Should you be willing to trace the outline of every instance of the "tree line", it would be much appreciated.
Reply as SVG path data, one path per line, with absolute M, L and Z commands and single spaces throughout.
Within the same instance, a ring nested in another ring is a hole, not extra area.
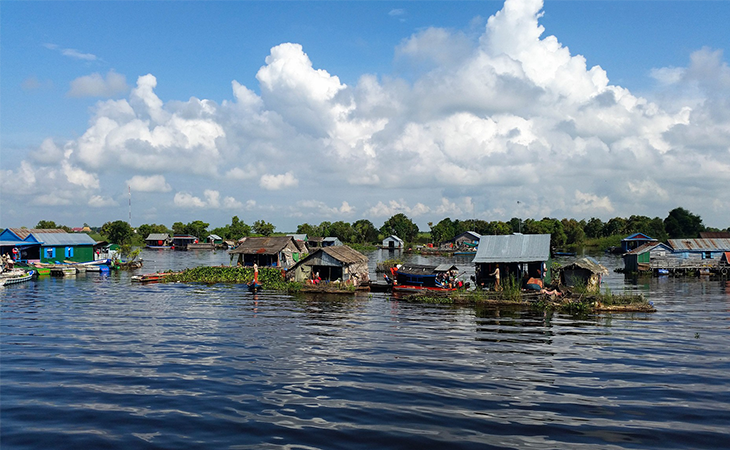
M 341 221 L 332 222 L 324 221 L 317 225 L 306 223 L 300 224 L 296 230 L 296 234 L 306 234 L 310 237 L 336 237 L 345 243 L 372 244 L 387 236 L 395 235 L 410 243 L 428 242 L 439 243 L 448 242 L 464 232 L 471 231 L 484 235 L 500 235 L 516 233 L 533 234 L 551 234 L 551 244 L 554 249 L 584 243 L 588 240 L 643 233 L 660 241 L 677 238 L 697 238 L 702 231 L 724 231 L 718 229 L 704 227 L 701 217 L 679 206 L 668 213 L 666 218 L 633 215 L 628 218 L 616 217 L 604 222 L 596 217 L 586 220 L 544 218 L 540 220 L 513 218 L 506 222 L 475 219 L 464 220 L 445 218 L 436 224 L 428 223 L 430 236 L 419 238 L 420 231 L 416 224 L 403 213 L 394 214 L 377 229 L 370 220 L 361 219 L 352 223 Z M 96 230 L 111 243 L 130 243 L 134 240 L 142 240 L 152 233 L 191 235 L 203 239 L 212 233 L 226 240 L 236 240 L 250 235 L 271 236 L 277 228 L 269 222 L 258 220 L 249 225 L 237 216 L 233 216 L 230 224 L 209 230 L 210 224 L 199 220 L 188 223 L 175 222 L 171 229 L 161 224 L 144 224 L 134 229 L 125 221 L 108 222 Z M 43 220 L 35 228 L 63 228 L 70 231 L 68 227 Z

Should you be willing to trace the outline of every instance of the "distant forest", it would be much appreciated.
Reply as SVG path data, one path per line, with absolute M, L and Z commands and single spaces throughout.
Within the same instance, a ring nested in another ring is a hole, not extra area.
M 376 228 L 371 221 L 363 218 L 352 223 L 341 221 L 331 222 L 325 221 L 316 226 L 305 222 L 296 228 L 296 234 L 306 234 L 310 237 L 338 237 L 342 242 L 363 245 L 376 243 L 390 235 L 396 235 L 410 244 L 447 242 L 464 232 L 471 231 L 484 235 L 500 235 L 516 233 L 533 234 L 551 234 L 551 244 L 553 248 L 563 248 L 591 243 L 617 241 L 609 238 L 623 237 L 635 233 L 643 233 L 660 241 L 677 238 L 697 238 L 702 231 L 730 231 L 730 226 L 724 230 L 704 227 L 701 217 L 679 206 L 669 212 L 666 218 L 633 215 L 628 218 L 616 217 L 604 222 L 596 217 L 586 220 L 544 218 L 540 220 L 513 218 L 507 222 L 476 219 L 463 220 L 446 218 L 437 223 L 429 222 L 430 231 L 419 230 L 418 226 L 403 213 L 396 214 L 384 222 L 380 228 Z M 256 235 L 267 236 L 275 234 L 276 226 L 262 220 L 255 221 L 250 226 L 234 215 L 230 224 L 208 230 L 209 224 L 198 220 L 186 224 L 175 222 L 171 229 L 164 225 L 154 224 L 144 224 L 134 229 L 125 221 L 106 222 L 101 228 L 92 228 L 92 232 L 113 243 L 141 244 L 150 233 L 159 233 L 191 235 L 204 239 L 212 233 L 224 239 L 238 240 L 242 237 Z M 71 231 L 69 227 L 50 221 L 41 220 L 35 228 L 61 228 Z

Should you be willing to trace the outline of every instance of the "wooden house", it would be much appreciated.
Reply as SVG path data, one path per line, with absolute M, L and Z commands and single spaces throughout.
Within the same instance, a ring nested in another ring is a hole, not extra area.
M 36 229 L 12 228 L 4 231 L 0 237 L 0 241 L 15 240 L 14 248 L 18 248 L 18 256 L 14 259 L 28 261 L 37 261 L 45 263 L 53 263 L 66 261 L 81 262 L 95 261 L 94 247 L 96 243 L 91 237 L 84 233 L 69 233 L 62 229 Z
M 602 276 L 607 275 L 609 272 L 607 268 L 599 263 L 595 259 L 588 257 L 583 257 L 565 266 L 561 270 L 561 274 L 560 279 L 562 284 L 569 287 L 583 286 L 590 291 L 599 291 Z
M 652 263 L 658 264 L 662 261 L 668 261 L 674 259 L 679 259 L 679 256 L 674 254 L 672 248 L 666 244 L 655 242 L 649 242 L 643 245 L 624 254 L 623 253 L 624 267 L 624 271 L 629 273 L 642 271 L 651 269 Z
M 713 263 L 718 264 L 724 252 L 730 251 L 730 239 L 724 239 L 720 238 L 714 239 L 703 239 L 671 239 L 667 242 L 672 249 L 674 254 L 678 255 L 681 259 L 712 264 Z
M 147 248 L 169 248 L 172 244 L 172 240 L 168 233 L 150 233 L 145 239 L 145 243 Z
M 248 237 L 239 241 L 240 243 L 235 249 L 228 251 L 232 258 L 237 258 L 237 265 L 250 266 L 254 264 L 261 266 L 270 266 L 288 269 L 298 262 L 303 257 L 306 252 L 306 247 L 290 236 L 271 236 L 267 237 Z
M 650 237 L 642 233 L 635 233 L 621 240 L 621 248 L 623 253 L 626 253 L 630 251 L 640 247 L 648 243 L 657 243 L 658 240 Z
M 517 283 L 525 276 L 543 279 L 548 284 L 550 280 L 550 234 L 513 234 L 511 235 L 497 235 L 481 236 L 477 252 L 473 260 L 475 267 L 475 281 L 478 286 L 489 287 L 495 285 L 495 269 L 499 268 L 500 279 L 502 284 L 512 277 Z
M 455 247 L 474 247 L 478 246 L 481 235 L 475 232 L 471 231 L 467 231 L 462 233 L 455 237 L 452 241 Z
M 41 243 L 29 232 L 33 231 L 29 229 L 15 228 L 11 229 L 10 228 L 3 230 L 0 234 L 0 255 L 8 255 L 13 259 L 17 261 L 40 261 L 40 255 Z
M 297 263 L 287 271 L 287 279 L 292 281 L 303 282 L 311 280 L 316 273 L 324 281 L 340 281 L 357 286 L 369 283 L 368 257 L 347 246 L 328 246 L 315 251 Z
M 404 246 L 404 241 L 395 235 L 391 235 L 387 237 L 382 241 L 382 247 L 389 249 L 402 249 Z
M 194 236 L 186 235 L 174 235 L 172 239 L 172 248 L 176 250 L 187 250 L 189 244 L 198 244 L 198 238 Z

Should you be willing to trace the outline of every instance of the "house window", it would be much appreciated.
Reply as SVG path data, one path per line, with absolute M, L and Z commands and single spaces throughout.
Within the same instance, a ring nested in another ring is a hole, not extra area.
M 46 248 L 46 258 L 55 258 L 55 248 Z
M 74 254 L 74 248 L 72 247 L 66 247 L 65 250 L 65 257 L 68 258 L 72 258 Z
M 712 259 L 712 252 L 704 252 L 704 259 Z

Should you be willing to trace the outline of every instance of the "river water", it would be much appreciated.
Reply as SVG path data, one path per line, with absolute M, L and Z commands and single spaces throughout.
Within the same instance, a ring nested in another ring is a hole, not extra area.
M 352 297 L 301 296 L 264 292 L 255 296 L 237 285 L 131 284 L 128 272 L 114 272 L 107 277 L 91 273 L 69 278 L 51 278 L 0 288 L 0 447 L 4 449 L 266 449 L 533 448 L 537 449 L 686 448 L 729 448 L 730 439 L 730 285 L 727 281 L 664 278 L 632 282 L 612 272 L 603 288 L 640 292 L 653 301 L 658 312 L 572 315 L 521 310 L 408 304 L 378 293 Z M 225 252 L 144 251 L 145 267 L 136 273 L 229 263 Z M 604 256 L 600 261 L 613 270 L 621 259 Z M 410 257 L 415 262 L 442 262 L 450 259 Z M 470 257 L 458 259 L 457 265 L 468 272 Z M 376 251 L 370 259 L 388 257 Z

